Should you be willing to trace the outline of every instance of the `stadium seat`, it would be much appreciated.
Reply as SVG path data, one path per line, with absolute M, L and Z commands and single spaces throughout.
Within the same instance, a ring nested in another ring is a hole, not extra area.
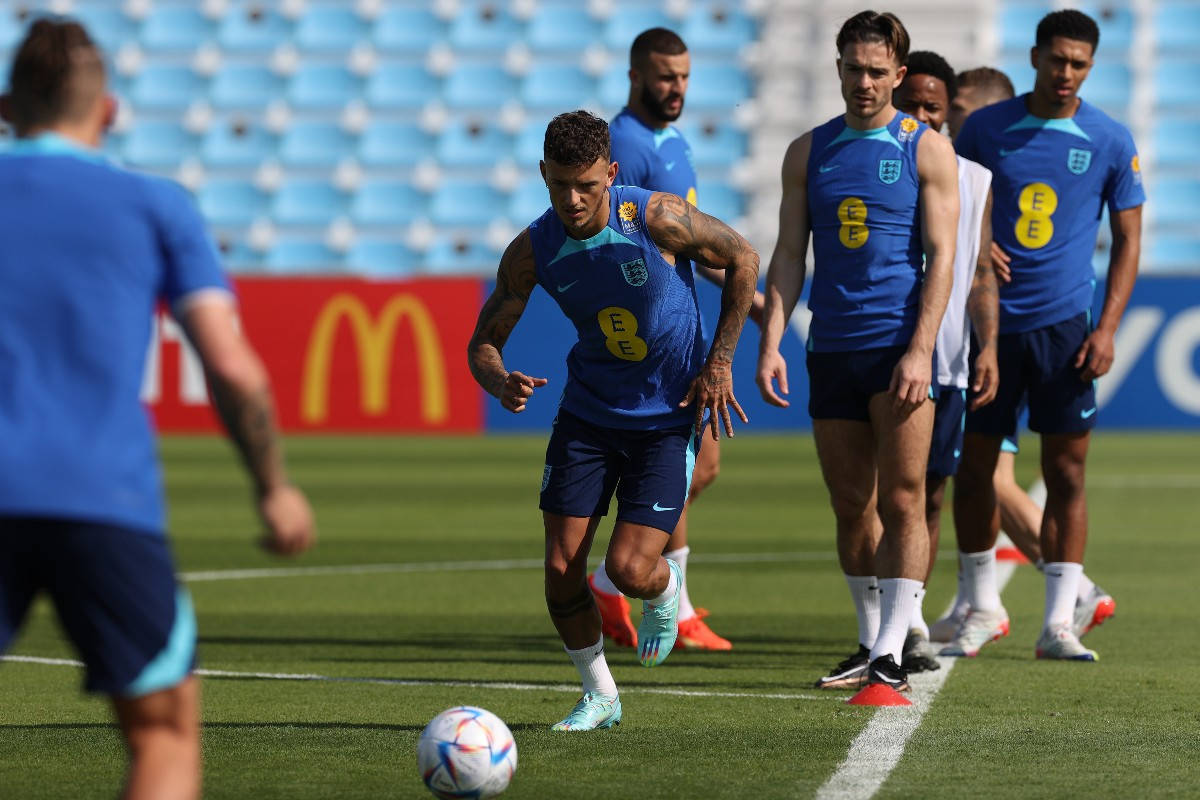
M 311 121 L 293 122 L 284 133 L 280 144 L 279 153 L 282 162 L 288 167 L 332 167 L 352 154 L 356 140 L 336 123 Z
M 331 184 L 321 180 L 302 178 L 293 178 L 284 181 L 273 197 L 271 208 L 272 218 L 281 225 L 312 226 L 323 226 L 346 213 L 348 206 L 347 198 Z
M 630 89 L 629 68 L 626 63 L 616 63 L 607 68 L 600 80 L 599 89 L 599 99 L 601 106 L 610 112 L 614 112 L 624 107 L 628 99 Z M 690 92 L 688 99 L 690 103 Z
M 1200 274 L 1200 237 L 1193 234 L 1165 234 L 1157 231 L 1147 237 L 1149 248 L 1145 259 L 1146 271 L 1158 273 L 1168 272 Z
M 439 97 L 439 80 L 421 65 L 406 63 L 382 63 L 369 76 L 365 91 L 367 102 L 373 107 L 387 109 L 401 109 L 416 110 Z
M 1037 25 L 1043 17 L 1054 9 L 1050 3 L 1038 2 L 1036 3 L 1001 3 L 997 27 L 1000 49 L 1005 52 L 1014 54 L 1023 52 L 1028 53 L 1035 43 Z
M 436 151 L 437 159 L 444 166 L 451 168 L 483 168 L 490 167 L 511 154 L 513 147 L 512 138 L 495 126 L 465 121 L 449 124 L 437 140 Z
M 426 272 L 433 274 L 495 274 L 499 258 L 484 243 L 474 238 L 443 236 L 437 238 L 426 253 L 424 259 Z
M 206 131 L 201 147 L 201 157 L 206 165 L 216 168 L 253 168 L 274 155 L 278 146 L 277 138 L 259 124 L 236 120 L 227 120 L 213 125 Z
M 680 127 L 692 151 L 693 165 L 698 168 L 711 167 L 729 168 L 743 158 L 747 151 L 747 135 L 728 122 L 714 119 L 709 121 L 691 122 Z
M 627 54 L 635 37 L 644 30 L 655 27 L 664 27 L 674 30 L 678 27 L 664 12 L 647 4 L 647 6 L 623 6 L 609 18 L 604 28 L 603 39 L 608 48 L 622 54 Z
M 449 45 L 457 51 L 502 51 L 521 39 L 523 28 L 522 24 L 504 9 L 504 4 L 489 2 L 477 2 L 468 4 L 459 10 L 450 26 L 449 33 Z
M 412 275 L 420 269 L 420 261 L 417 255 L 401 242 L 387 239 L 360 237 L 345 255 L 345 267 L 350 271 L 370 277 L 399 277 Z
M 357 155 L 359 161 L 366 167 L 411 167 L 433 155 L 433 139 L 414 123 L 386 121 L 372 121 L 364 130 L 359 140 Z
M 589 16 L 582 4 L 578 6 L 553 6 L 540 8 L 530 20 L 526 35 L 526 41 L 536 53 L 580 53 L 596 42 L 598 23 Z
M 164 121 L 144 120 L 136 122 L 128 132 L 124 140 L 122 150 L 122 160 L 131 166 L 150 169 L 170 169 L 178 167 L 181 162 L 196 153 L 196 138 L 177 123 Z
M 407 225 L 426 215 L 426 199 L 410 182 L 391 179 L 369 179 L 358 189 L 352 201 L 350 212 L 353 222 L 363 225 L 375 225 L 398 226 Z
M 1017 53 L 1010 58 L 1000 63 L 999 67 L 1011 80 L 1017 95 L 1030 91 L 1033 87 L 1036 74 L 1030 63 L 1029 53 L 1027 49 L 1025 52 Z M 1090 88 L 1086 82 L 1081 93 L 1085 96 Z
M 264 215 L 268 207 L 267 196 L 247 180 L 218 178 L 206 182 L 200 189 L 197 196 L 200 209 L 210 224 L 218 226 L 248 226 L 257 218 Z
M 1089 102 L 1106 110 L 1112 110 L 1124 115 L 1129 104 L 1132 81 L 1131 69 L 1125 64 L 1109 61 L 1098 60 L 1093 67 L 1080 92 L 1080 96 Z
M 1200 105 L 1200 60 L 1174 58 L 1170 59 L 1159 59 L 1156 64 L 1154 75 L 1157 108 L 1189 112 L 1195 111 Z
M 218 30 L 218 41 L 223 49 L 239 51 L 265 51 L 272 50 L 289 41 L 292 33 L 291 25 L 284 17 L 257 4 L 235 7 L 224 15 Z
M 450 108 L 464 110 L 495 110 L 517 96 L 517 84 L 514 78 L 506 73 L 499 65 L 474 63 L 466 63 L 458 66 L 448 75 L 443 93 L 443 99 Z
M 376 47 L 384 51 L 421 52 L 443 39 L 446 33 L 446 28 L 443 22 L 428 8 L 412 6 L 389 6 L 379 15 L 374 24 L 372 38 Z
M 138 32 L 137 24 L 117 6 L 79 3 L 70 14 L 85 27 L 93 40 L 98 43 L 103 51 L 109 54 L 115 53 L 122 46 L 137 40 Z
M 285 82 L 280 77 L 265 66 L 255 64 L 237 63 L 224 65 L 215 75 L 210 93 L 211 101 L 215 107 L 225 109 L 260 109 L 282 96 Z
M 486 182 L 463 179 L 448 178 L 442 181 L 434 191 L 430 207 L 431 220 L 436 224 L 444 226 L 456 226 L 477 228 L 486 225 L 504 208 L 505 198 Z
M 1156 48 L 1160 51 L 1176 51 L 1183 53 L 1195 54 L 1197 47 L 1197 33 L 1200 29 L 1200 6 L 1192 0 L 1176 0 L 1169 2 L 1157 2 L 1153 22 Z
M 709 109 L 728 113 L 731 108 L 746 101 L 751 95 L 750 81 L 746 73 L 734 64 L 723 64 L 708 63 L 700 65 L 693 64 L 686 101 L 688 109 L 694 110 Z
M 6 8 L 0 14 L 0 52 L 10 51 L 15 49 L 25 34 L 26 26 L 22 20 L 18 19 L 17 14 Z M 7 63 L 11 60 L 11 55 L 2 59 L 7 70 Z M 3 85 L 7 87 L 7 79 Z
M 1159 119 L 1154 122 L 1152 137 L 1155 167 L 1191 167 L 1200 169 L 1200 119 Z
M 1200 207 L 1200 178 L 1160 177 L 1154 181 L 1147 192 L 1153 207 L 1153 219 L 1156 227 L 1169 226 L 1188 226 L 1194 228 L 1197 222 L 1197 214 Z
M 290 80 L 287 94 L 289 102 L 295 107 L 301 109 L 339 109 L 362 93 L 362 81 L 347 69 L 341 66 L 332 64 L 305 64 L 301 65 L 299 69 Z
M 297 24 L 295 32 L 295 43 L 300 48 L 313 51 L 347 51 L 361 41 L 366 40 L 368 33 L 368 24 L 353 10 L 352 4 L 346 3 L 339 5 L 324 4 L 311 7 L 304 11 Z
M 267 252 L 263 261 L 263 266 L 267 272 L 278 274 L 313 274 L 342 271 L 342 258 L 339 254 L 329 249 L 320 239 L 302 236 L 285 235 L 280 236 Z
M 545 131 L 549 121 L 549 117 L 544 118 L 536 118 L 523 124 L 517 136 L 513 155 L 522 170 L 536 169 L 544 154 L 544 145 Z
M 717 181 L 709 181 L 701 184 L 697 191 L 697 207 L 706 213 L 731 224 L 743 215 L 744 203 L 741 193 L 733 187 L 726 183 Z
M 539 217 L 550 207 L 547 186 L 540 176 L 523 179 L 509 198 L 507 216 L 514 225 L 523 227 Z
M 754 21 L 738 9 L 736 4 L 715 3 L 710 5 L 699 5 L 693 8 L 685 20 L 680 34 L 691 51 L 714 51 L 734 53 L 754 41 L 756 34 Z
M 129 90 L 134 107 L 151 110 L 182 110 L 203 95 L 206 85 L 205 79 L 186 66 L 172 65 L 148 65 L 137 74 Z
M 521 101 L 527 108 L 557 112 L 582 107 L 588 107 L 596 94 L 595 81 L 579 67 L 554 63 L 541 62 L 534 65 L 522 82 L 520 92 Z
M 1078 8 L 1093 18 L 1099 27 L 1100 35 L 1098 50 L 1102 53 L 1127 53 L 1132 42 L 1134 23 L 1133 9 L 1123 3 L 1100 2 L 1082 5 Z
M 212 39 L 215 34 L 215 26 L 198 8 L 184 5 L 157 5 L 152 7 L 143 23 L 139 37 L 140 43 L 150 51 L 170 51 L 193 50 Z
M 262 271 L 262 259 L 261 254 L 252 249 L 241 237 L 231 236 L 218 234 L 217 241 L 219 256 L 223 266 L 228 271 L 236 273 L 250 273 Z

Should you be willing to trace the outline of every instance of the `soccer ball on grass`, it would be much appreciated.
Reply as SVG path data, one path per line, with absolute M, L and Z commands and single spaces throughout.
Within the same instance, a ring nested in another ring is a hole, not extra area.
M 462 706 L 449 709 L 437 715 L 424 729 L 418 742 L 418 764 L 425 786 L 438 798 L 489 798 L 500 794 L 508 785 L 517 765 L 517 749 L 511 733 L 503 721 L 489 711 L 477 707 Z

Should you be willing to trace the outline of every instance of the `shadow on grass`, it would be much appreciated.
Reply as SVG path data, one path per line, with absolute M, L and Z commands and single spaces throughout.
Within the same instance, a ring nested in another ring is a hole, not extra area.
M 421 732 L 425 727 L 421 725 L 409 725 L 374 723 L 275 721 L 273 722 L 202 722 L 202 729 L 243 729 L 266 728 L 319 730 L 348 730 L 367 731 L 376 730 L 396 732 Z M 73 723 L 7 724 L 0 723 L 0 730 L 110 730 L 117 732 L 120 728 L 114 723 L 88 722 Z

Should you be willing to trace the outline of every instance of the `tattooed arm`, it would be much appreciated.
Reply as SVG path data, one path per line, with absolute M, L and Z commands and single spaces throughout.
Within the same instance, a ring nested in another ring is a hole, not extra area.
M 711 429 L 714 440 L 719 438 L 718 416 L 723 424 L 727 436 L 734 436 L 729 410 L 731 406 L 743 422 L 749 422 L 733 394 L 731 371 L 732 360 L 737 342 L 754 298 L 759 266 L 759 256 L 742 236 L 719 220 L 703 213 L 677 195 L 655 192 L 647 203 L 646 222 L 649 235 L 664 253 L 678 255 L 725 272 L 721 309 L 712 346 L 705 364 L 680 406 L 695 403 L 697 430 L 707 409 L 712 410 Z
M 548 379 L 531 377 L 518 372 L 508 372 L 503 364 L 502 349 L 525 309 L 536 282 L 536 268 L 528 229 L 524 229 L 510 244 L 501 259 L 497 275 L 496 287 L 481 309 L 475 330 L 468 345 L 468 362 L 472 374 L 481 387 L 500 400 L 502 406 L 514 414 L 523 411 L 535 388 L 546 385 Z
M 979 241 L 979 250 L 975 273 L 967 302 L 967 309 L 980 349 L 975 359 L 975 378 L 971 388 L 975 395 L 970 404 L 970 409 L 975 410 L 991 402 L 995 397 L 998 387 L 997 341 L 998 337 L 998 277 L 993 265 L 991 220 L 992 204 L 992 192 L 989 188 L 984 208 Z
M 254 482 L 259 513 L 268 530 L 262 543 L 265 548 L 280 554 L 294 554 L 307 549 L 315 539 L 315 527 L 312 511 L 303 493 L 288 482 L 267 374 L 257 355 L 238 329 L 234 305 L 224 296 L 208 295 L 186 304 L 177 315 L 204 367 L 216 410 Z

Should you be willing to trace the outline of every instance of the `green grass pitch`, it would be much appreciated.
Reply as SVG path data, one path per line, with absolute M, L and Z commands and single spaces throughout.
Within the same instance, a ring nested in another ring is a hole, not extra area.
M 206 798 L 367 798 L 427 796 L 416 774 L 415 745 L 422 726 L 440 710 L 461 703 L 484 706 L 507 720 L 517 739 L 520 763 L 507 797 L 809 798 L 831 775 L 873 712 L 812 691 L 811 682 L 851 650 L 854 612 L 833 555 L 832 519 L 809 437 L 803 436 L 745 436 L 725 447 L 722 476 L 693 510 L 690 576 L 693 601 L 712 610 L 711 626 L 736 644 L 731 654 L 676 652 L 659 669 L 643 669 L 632 651 L 608 650 L 626 711 L 622 727 L 594 734 L 553 734 L 546 729 L 573 705 L 576 677 L 545 612 L 540 571 L 542 536 L 536 501 L 544 438 L 300 438 L 288 442 L 295 479 L 310 492 L 319 516 L 321 543 L 298 562 L 278 562 L 252 546 L 256 530 L 245 482 L 226 443 L 208 438 L 169 438 L 163 444 L 176 555 L 184 572 L 261 568 L 511 560 L 506 568 L 463 567 L 193 581 L 203 668 L 230 672 L 316 675 L 338 680 L 291 680 L 235 675 L 203 679 Z M 1035 662 L 1032 653 L 1041 618 L 1042 581 L 1033 568 L 1021 567 L 1004 592 L 1013 634 L 956 667 L 877 797 L 1187 796 L 1200 787 L 1200 653 L 1195 586 L 1199 556 L 1200 436 L 1102 434 L 1095 438 L 1089 467 L 1091 524 L 1087 569 L 1118 600 L 1118 615 L 1086 639 L 1103 659 L 1095 665 Z M 105 703 L 79 693 L 81 671 L 68 665 L 0 664 L 0 798 L 113 797 L 125 759 Z M 43 601 L 9 654 L 55 658 L 73 657 Z M 947 514 L 942 554 L 925 607 L 932 621 L 953 593 L 952 526 Z M 1036 453 L 1017 461 L 1024 483 L 1035 474 Z

